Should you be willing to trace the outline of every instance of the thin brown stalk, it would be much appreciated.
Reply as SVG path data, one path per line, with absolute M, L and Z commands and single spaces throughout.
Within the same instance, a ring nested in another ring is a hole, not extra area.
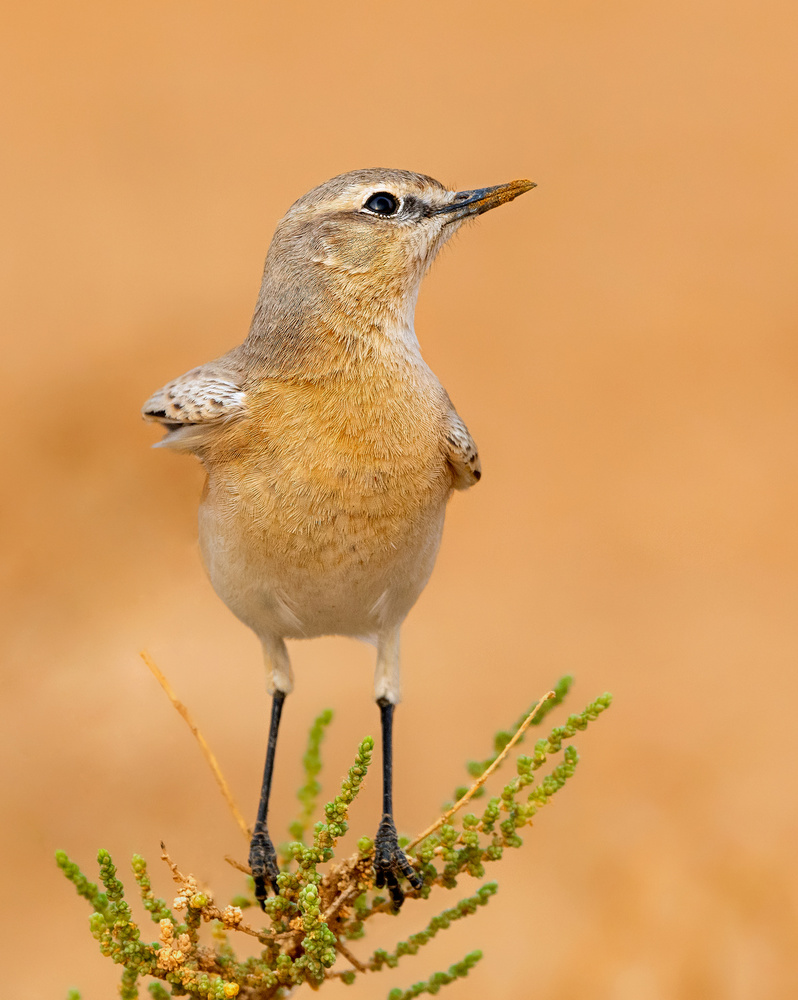
M 225 855 L 224 860 L 231 866 L 237 870 L 248 876 L 252 874 L 251 869 L 248 865 L 243 864 L 229 855 Z
M 358 960 L 340 940 L 336 938 L 336 942 L 335 945 L 340 954 L 359 972 L 365 972 L 369 971 L 368 967 Z
M 478 790 L 499 767 L 515 744 L 519 741 L 542 707 L 546 702 L 556 697 L 555 691 L 549 691 L 537 703 L 525 719 L 511 739 L 495 760 L 456 803 L 425 830 L 414 838 L 405 848 L 406 852 L 419 844 L 444 824 L 473 797 Z
M 350 887 L 340 894 L 326 910 L 321 918 L 324 923 L 328 923 L 333 914 L 346 902 L 358 894 L 358 890 L 357 885 Z
M 237 824 L 248 841 L 251 839 L 251 833 L 236 803 L 214 755 L 185 705 L 178 699 L 173 689 L 164 675 L 147 651 L 141 651 L 140 655 L 149 668 L 175 708 L 185 721 L 200 746 L 201 751 L 212 771 L 216 781 L 230 809 Z

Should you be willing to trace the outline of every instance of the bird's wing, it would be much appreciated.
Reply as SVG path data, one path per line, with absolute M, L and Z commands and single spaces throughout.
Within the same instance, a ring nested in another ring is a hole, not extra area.
M 456 490 L 468 489 L 481 479 L 481 465 L 476 445 L 465 424 L 453 408 L 447 414 L 445 425 L 445 443 L 447 460 L 453 472 L 453 485 Z
M 246 394 L 232 377 L 210 370 L 206 366 L 191 371 L 175 379 L 159 390 L 145 404 L 141 411 L 145 419 L 159 423 L 168 432 L 158 446 L 194 451 L 198 449 L 211 433 L 222 423 L 243 416 L 246 412 Z

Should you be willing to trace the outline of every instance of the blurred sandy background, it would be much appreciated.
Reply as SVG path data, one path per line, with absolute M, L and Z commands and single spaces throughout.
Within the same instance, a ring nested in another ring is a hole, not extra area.
M 96 847 L 107 846 L 123 866 L 136 849 L 151 859 L 159 891 L 170 892 L 156 859 L 161 837 L 181 864 L 228 894 L 240 887 L 222 855 L 247 852 L 190 737 L 137 656 L 148 647 L 199 720 L 249 816 L 255 807 L 268 709 L 257 642 L 215 598 L 200 566 L 194 533 L 201 469 L 188 459 L 148 450 L 157 433 L 139 420 L 140 403 L 166 380 L 227 350 L 246 334 L 273 225 L 298 195 L 341 170 L 374 165 L 410 167 L 466 188 L 532 176 L 539 189 L 464 231 L 427 278 L 416 318 L 421 345 L 478 440 L 486 473 L 479 488 L 452 501 L 438 570 L 404 630 L 405 702 L 398 716 L 398 820 L 409 833 L 424 826 L 463 775 L 462 764 L 565 671 L 577 676 L 572 708 L 610 688 L 617 704 L 579 743 L 582 769 L 517 852 L 492 872 L 501 889 L 490 907 L 396 970 L 349 988 L 354 1000 L 413 983 L 481 944 L 487 957 L 450 995 L 612 1000 L 780 998 L 796 996 L 796 652 L 798 133 L 797 7 L 792 0 L 520 3 L 138 2 L 33 3 L 7 12 L 2 59 L 3 336 L 3 841 L 4 995 L 59 999 L 75 984 L 88 1000 L 115 995 L 116 973 L 87 934 L 87 910 L 53 866 L 57 846 L 92 868 Z M 378 727 L 371 696 L 371 650 L 340 639 L 293 645 L 299 685 L 287 708 L 274 797 L 274 832 L 293 818 L 299 756 L 312 715 L 329 705 L 338 713 L 327 748 L 327 790 L 348 764 L 357 739 Z M 390 944 L 428 919 L 418 909 L 380 927 L 371 947 Z M 374 831 L 379 806 L 376 776 L 353 817 L 357 834 Z

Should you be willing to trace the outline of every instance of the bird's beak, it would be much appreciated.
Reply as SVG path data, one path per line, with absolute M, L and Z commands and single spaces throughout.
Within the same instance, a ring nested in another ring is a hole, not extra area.
M 507 202 L 537 186 L 534 182 L 524 179 L 520 179 L 501 185 L 479 189 L 458 192 L 450 203 L 436 209 L 433 214 L 448 214 L 445 224 L 471 216 L 478 215 Z

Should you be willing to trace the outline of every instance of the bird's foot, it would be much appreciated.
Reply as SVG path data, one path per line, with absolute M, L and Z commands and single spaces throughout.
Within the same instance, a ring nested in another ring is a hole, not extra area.
M 276 896 L 278 892 L 277 877 L 279 873 L 276 852 L 265 825 L 255 829 L 250 846 L 249 863 L 255 886 L 255 897 L 263 910 L 270 886 Z
M 387 887 L 394 906 L 400 908 L 405 898 L 404 893 L 399 884 L 399 878 L 404 876 L 416 890 L 422 886 L 422 879 L 412 867 L 409 860 L 399 846 L 396 828 L 392 817 L 386 813 L 383 818 L 375 839 L 375 853 L 374 866 L 376 878 L 375 883 L 378 888 Z

